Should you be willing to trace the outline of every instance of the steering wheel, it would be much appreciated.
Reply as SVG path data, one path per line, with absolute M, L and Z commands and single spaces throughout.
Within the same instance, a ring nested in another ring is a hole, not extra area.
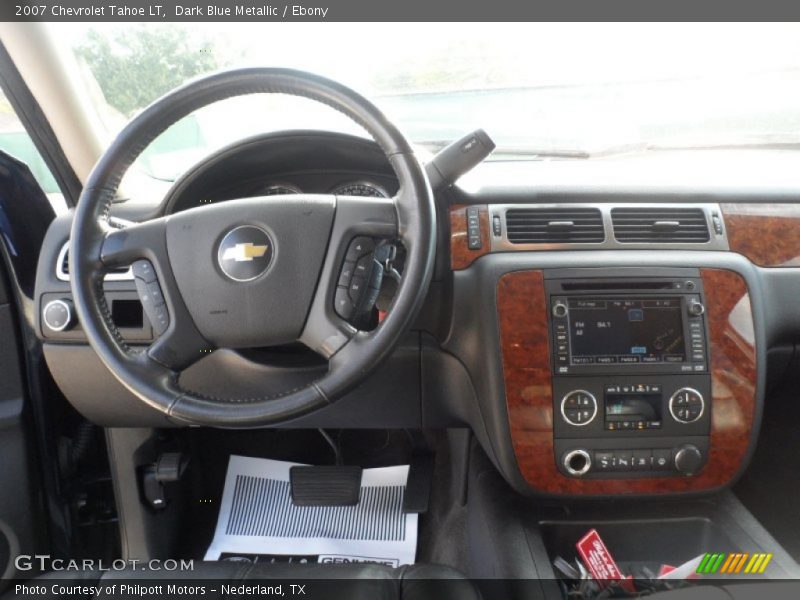
M 270 68 L 253 68 L 220 72 L 180 87 L 146 108 L 124 128 L 93 169 L 80 198 L 71 231 L 71 287 L 76 311 L 89 343 L 112 374 L 140 400 L 176 423 L 228 427 L 253 427 L 282 422 L 329 405 L 359 383 L 390 353 L 424 301 L 432 272 L 435 249 L 435 213 L 432 194 L 425 172 L 399 130 L 369 101 L 339 83 L 301 71 Z M 310 98 L 340 111 L 364 128 L 383 150 L 399 181 L 399 192 L 390 199 L 362 198 L 309 194 L 238 199 L 204 206 L 120 228 L 109 221 L 109 210 L 123 175 L 146 146 L 179 119 L 210 103 L 251 93 L 280 93 Z M 241 348 L 275 345 L 300 341 L 329 361 L 326 373 L 308 385 L 268 396 L 248 398 L 216 398 L 182 389 L 179 373 L 217 348 Z M 372 331 L 360 331 L 340 316 L 335 303 L 344 288 L 338 287 L 343 263 L 356 250 L 384 239 L 401 241 L 407 256 L 389 315 Z M 141 297 L 157 305 L 163 333 L 147 348 L 127 345 L 113 321 L 103 293 L 103 276 L 112 268 L 131 264 Z

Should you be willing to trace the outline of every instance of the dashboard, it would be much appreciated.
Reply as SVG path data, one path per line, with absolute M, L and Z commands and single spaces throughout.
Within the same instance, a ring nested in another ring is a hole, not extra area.
M 563 496 L 707 493 L 730 485 L 745 468 L 757 441 L 769 373 L 786 368 L 800 331 L 800 261 L 800 202 L 786 189 L 671 184 L 672 173 L 656 173 L 662 183 L 640 182 L 644 169 L 616 173 L 617 164 L 547 166 L 561 171 L 558 185 L 536 180 L 527 161 L 484 165 L 436 197 L 439 226 L 436 273 L 424 310 L 401 347 L 366 384 L 315 416 L 289 424 L 298 427 L 469 427 L 504 478 L 521 493 Z M 330 193 L 382 197 L 397 193 L 397 181 L 383 154 L 372 142 L 352 136 L 302 131 L 259 136 L 215 153 L 181 177 L 159 205 L 116 204 L 113 216 L 134 221 L 237 198 L 295 193 Z M 70 299 L 67 245 L 71 215 L 64 215 L 53 222 L 42 249 L 36 284 L 37 327 L 52 374 L 67 398 L 88 418 L 106 426 L 167 426 L 105 372 L 83 338 L 78 324 L 63 315 Z M 185 373 L 193 389 L 213 394 L 265 392 L 276 378 L 303 384 L 325 367 L 293 348 L 214 352 Z M 130 344 L 146 344 L 159 335 L 139 306 L 133 278 L 124 268 L 106 278 L 105 293 L 123 335 Z M 599 182 L 577 181 L 582 167 L 603 172 Z M 91 379 L 75 375 L 88 372 L 99 373 Z

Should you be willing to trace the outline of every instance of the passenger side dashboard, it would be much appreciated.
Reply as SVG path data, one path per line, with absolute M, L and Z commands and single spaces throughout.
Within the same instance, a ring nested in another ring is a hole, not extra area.
M 450 263 L 453 274 L 455 313 L 447 347 L 466 361 L 470 371 L 481 359 L 471 347 L 480 344 L 495 366 L 477 386 L 489 455 L 520 492 L 556 495 L 638 495 L 709 492 L 730 485 L 745 468 L 757 437 L 764 394 L 767 348 L 790 330 L 797 332 L 796 309 L 789 305 L 768 313 L 776 298 L 797 292 L 800 275 L 794 268 L 800 253 L 796 204 L 746 202 L 649 202 L 645 193 L 641 202 L 584 202 L 579 196 L 563 203 L 505 203 L 484 195 L 485 204 L 455 204 L 450 207 Z M 571 354 L 561 363 L 556 347 L 572 338 L 571 324 L 555 332 L 559 322 L 570 323 L 565 312 L 560 321 L 553 313 L 566 292 L 554 296 L 553 281 L 584 282 L 602 302 L 634 303 L 645 293 L 644 283 L 660 279 L 671 282 L 670 295 L 683 283 L 692 286 L 705 323 L 693 342 L 706 344 L 708 365 L 685 364 L 686 373 L 668 373 L 655 357 L 621 357 L 637 363 L 623 367 L 615 356 L 577 357 L 591 365 L 572 366 Z M 658 410 L 657 430 L 649 430 L 646 420 L 624 421 L 625 431 L 607 431 L 616 426 L 607 409 L 626 410 L 632 405 L 619 400 L 622 391 L 658 391 L 649 396 Z M 678 422 L 671 405 L 684 389 L 702 398 L 699 421 L 689 426 Z M 587 422 L 574 423 L 564 415 L 565 403 L 577 399 L 588 403 Z M 473 305 L 494 306 L 494 314 L 479 315 L 458 298 L 471 297 Z M 494 395 L 505 400 L 491 408 L 483 398 Z M 686 448 L 697 454 L 687 462 Z M 575 470 L 568 466 L 578 453 Z M 478 342 L 496 338 L 497 345 Z

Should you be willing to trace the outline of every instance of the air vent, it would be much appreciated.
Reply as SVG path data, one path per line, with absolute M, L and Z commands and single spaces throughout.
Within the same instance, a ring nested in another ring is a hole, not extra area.
M 568 208 L 527 208 L 509 209 L 506 213 L 507 239 L 513 244 L 584 243 L 601 243 L 606 239 L 600 210 L 595 208 Z
M 70 281 L 69 256 L 69 242 L 66 242 L 62 247 L 59 255 L 56 270 L 56 278 L 62 281 Z M 132 272 L 130 267 L 110 268 L 104 278 L 106 280 L 133 280 Z
M 708 225 L 705 212 L 702 208 L 663 208 L 628 207 L 611 209 L 611 215 L 615 238 L 622 243 L 707 243 L 710 239 Z

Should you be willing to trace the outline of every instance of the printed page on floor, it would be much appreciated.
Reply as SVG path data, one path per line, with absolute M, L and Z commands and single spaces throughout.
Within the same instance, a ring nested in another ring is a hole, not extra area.
M 292 504 L 289 471 L 296 463 L 238 456 L 230 456 L 221 506 L 214 538 L 205 556 L 205 560 L 237 560 L 314 563 L 377 563 L 395 566 L 414 564 L 417 541 L 418 519 L 417 514 L 403 514 L 402 506 L 408 472 L 408 465 L 368 469 L 363 470 L 359 503 L 354 506 L 296 506 Z

